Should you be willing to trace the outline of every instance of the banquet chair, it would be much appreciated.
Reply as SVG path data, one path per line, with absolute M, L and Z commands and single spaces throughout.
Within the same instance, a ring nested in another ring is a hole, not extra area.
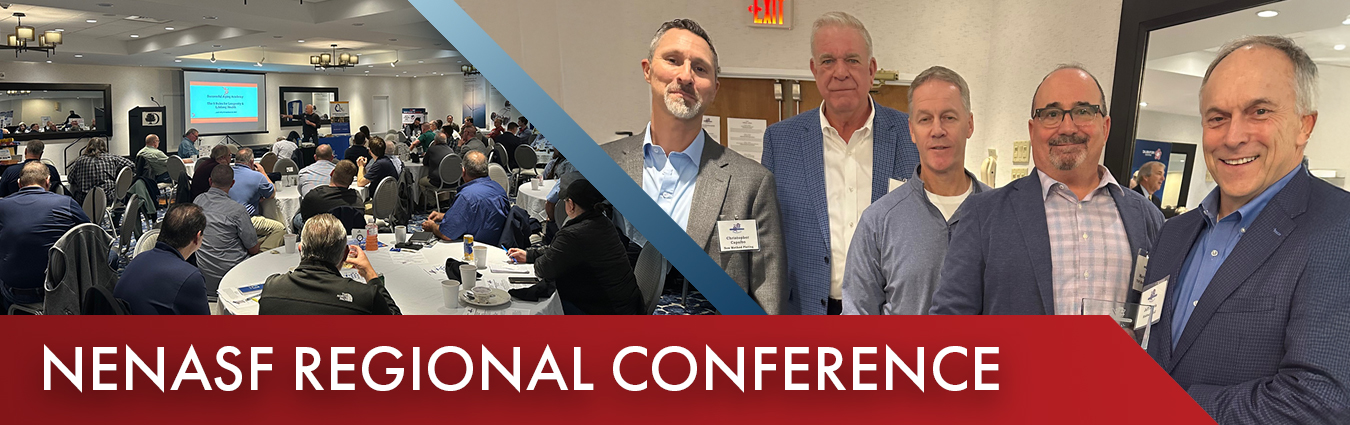
M 264 154 L 260 160 L 260 164 L 263 170 L 269 170 L 273 172 L 279 172 L 273 168 L 277 162 L 279 158 L 274 152 L 269 152 Z
M 134 258 L 141 253 L 154 249 L 156 245 L 158 236 L 160 232 L 160 229 L 153 229 L 147 231 L 138 239 L 134 250 L 131 255 L 131 258 Z
M 440 206 L 440 194 L 447 193 L 453 194 L 457 192 L 463 172 L 462 159 L 456 154 L 452 153 L 443 158 L 438 168 L 437 172 L 441 181 L 440 186 L 436 189 L 435 194 L 437 210 L 439 212 L 443 211 Z
M 634 274 L 645 305 L 645 314 L 652 314 L 659 303 L 665 276 L 662 272 L 665 260 L 661 254 L 651 243 L 647 243 L 642 248 L 634 268 Z
M 84 212 L 96 225 L 103 226 L 109 223 L 110 219 L 107 209 L 107 197 L 102 187 L 94 186 L 86 195 L 82 204 L 82 208 Z
M 274 173 L 278 173 L 284 176 L 291 175 L 298 175 L 299 169 L 294 161 L 289 158 L 277 158 L 272 168 L 264 168 L 265 170 L 269 170 Z
M 488 177 L 501 186 L 506 191 L 509 187 L 508 177 L 505 169 L 498 164 L 494 163 L 488 163 Z
M 399 200 L 399 184 L 393 177 L 384 177 L 378 185 L 375 191 L 372 202 L 373 206 L 373 216 L 378 220 L 382 220 L 387 223 L 393 223 Z

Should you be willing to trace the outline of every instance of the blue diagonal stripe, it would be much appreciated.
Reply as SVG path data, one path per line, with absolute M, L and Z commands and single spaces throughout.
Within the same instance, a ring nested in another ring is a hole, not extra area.
M 411 4 L 467 59 L 492 82 L 494 87 L 544 133 L 553 144 L 564 152 L 572 163 L 662 254 L 724 314 L 765 314 L 763 310 L 672 220 L 642 190 L 533 80 L 457 4 L 441 0 L 411 0 Z

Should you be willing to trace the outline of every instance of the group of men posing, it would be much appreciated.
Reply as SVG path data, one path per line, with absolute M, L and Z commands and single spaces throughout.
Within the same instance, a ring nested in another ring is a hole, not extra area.
M 1044 77 L 1033 95 L 1027 125 L 1035 168 L 1030 175 L 993 190 L 965 170 L 965 146 L 975 129 L 968 85 L 957 72 L 937 65 L 920 73 L 909 86 L 909 114 L 876 104 L 868 94 L 877 68 L 869 33 L 858 18 L 835 11 L 821 16 L 812 26 L 810 67 L 824 101 L 820 107 L 767 127 L 761 165 L 727 149 L 701 130 L 702 114 L 718 92 L 718 58 L 710 37 L 695 21 L 669 20 L 658 29 L 640 66 L 651 89 L 651 120 L 643 133 L 603 145 L 606 152 L 769 314 L 1082 314 L 1084 301 L 1139 302 L 1132 280 L 1137 259 L 1151 257 L 1144 283 L 1171 281 L 1148 353 L 1219 422 L 1344 421 L 1350 412 L 1350 360 L 1335 353 L 1350 342 L 1350 284 L 1346 284 L 1350 223 L 1341 212 L 1350 206 L 1350 194 L 1308 174 L 1300 161 L 1316 120 L 1317 67 L 1302 49 L 1285 37 L 1246 37 L 1224 45 L 1205 75 L 1200 94 L 1205 162 L 1218 185 L 1195 210 L 1167 221 L 1146 196 L 1121 186 L 1100 162 L 1112 122 L 1100 82 L 1081 65 L 1060 65 Z M 714 224 L 724 220 L 755 220 L 759 250 L 722 252 Z

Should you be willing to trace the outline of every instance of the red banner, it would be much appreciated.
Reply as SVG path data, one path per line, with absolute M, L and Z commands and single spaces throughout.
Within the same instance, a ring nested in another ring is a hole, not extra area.
M 846 420 L 873 419 L 907 423 L 1133 423 L 1164 418 L 1166 423 L 1214 423 L 1138 346 L 1107 317 L 540 317 L 451 317 L 8 317 L 0 319 L 6 329 L 0 363 L 6 365 L 3 395 L 9 406 L 1 415 L 6 423 L 97 421 L 104 423 L 271 423 L 471 421 L 565 423 L 705 422 L 728 423 L 840 423 Z

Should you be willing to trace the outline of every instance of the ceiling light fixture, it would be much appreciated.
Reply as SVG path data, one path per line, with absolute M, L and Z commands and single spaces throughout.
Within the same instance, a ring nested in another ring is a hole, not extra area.
M 1344 44 L 1338 44 L 1334 46 L 1333 45 L 1333 49 L 1339 51 L 1345 50 L 1346 49 L 1346 45 Z
M 217 60 L 215 56 L 215 52 L 212 52 L 211 56 L 209 60 L 211 63 L 215 63 Z
M 298 40 L 298 43 L 305 43 L 305 40 L 301 39 L 302 40 Z
M 255 66 L 260 67 L 262 67 L 266 59 L 265 52 L 265 45 L 261 45 L 260 47 L 262 50 L 262 56 L 260 60 L 255 63 Z
M 1264 10 L 1257 13 L 1257 17 L 1268 18 L 1274 17 L 1280 14 L 1276 11 L 1272 10 Z
M 470 65 L 461 65 L 461 72 L 466 75 L 475 75 L 479 73 L 474 66 Z
M 1148 105 L 1148 103 L 1146 102 L 1140 102 L 1139 105 L 1141 107 L 1147 107 Z
M 17 12 L 12 14 L 18 20 L 14 33 L 7 36 L 7 42 L 3 47 L 14 50 L 17 58 L 19 53 L 31 50 L 43 51 L 48 57 L 55 52 L 55 47 L 63 43 L 63 32 L 56 30 L 46 31 L 39 35 L 35 27 L 23 25 L 21 21 L 26 15 L 21 12 Z M 32 41 L 36 41 L 36 45 L 31 47 L 27 44 Z
M 174 62 L 177 63 L 181 63 L 182 61 L 182 59 L 175 59 Z
M 97 23 L 97 20 L 95 19 L 88 19 L 87 18 L 86 23 Z
M 168 31 L 172 31 L 175 30 L 175 27 L 165 27 L 164 29 Z
M 397 50 L 395 51 L 396 55 L 396 60 L 390 63 L 390 66 L 394 68 L 399 61 L 398 56 L 398 52 Z
M 310 56 L 310 62 L 315 68 L 315 70 L 326 70 L 329 68 L 342 68 L 353 67 L 357 65 L 359 61 L 359 56 L 346 52 L 339 54 L 336 52 L 337 44 L 331 44 L 332 52 L 330 53 L 325 52 L 318 55 Z
M 131 34 L 130 37 L 133 38 L 139 38 L 139 35 L 137 34 Z

